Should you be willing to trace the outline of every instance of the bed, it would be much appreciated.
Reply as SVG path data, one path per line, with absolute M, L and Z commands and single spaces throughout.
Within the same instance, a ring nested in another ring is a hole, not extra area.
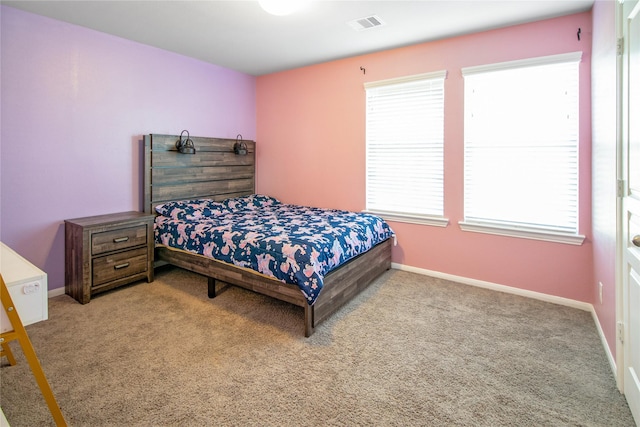
M 391 266 L 391 252 L 393 233 L 386 223 L 376 216 L 334 210 L 288 205 L 272 197 L 255 194 L 255 142 L 237 139 L 191 137 L 197 154 L 180 154 L 175 147 L 181 136 L 151 134 L 144 137 L 144 212 L 156 214 L 156 240 L 155 265 L 170 264 L 208 276 L 208 295 L 215 298 L 217 281 L 238 286 L 302 307 L 304 311 L 304 335 L 310 337 L 318 325 L 359 293 Z M 276 246 L 291 249 L 291 245 L 304 244 L 300 237 L 315 235 L 299 217 L 300 211 L 334 233 L 342 224 L 330 222 L 342 214 L 362 216 L 372 231 L 362 229 L 366 238 L 346 237 L 348 247 L 338 257 L 324 237 L 319 237 L 311 249 L 296 251 L 296 258 L 301 252 L 312 253 L 314 263 L 299 259 L 300 264 L 286 269 L 275 268 L 287 264 L 286 256 L 273 251 Z M 235 249 L 250 243 L 255 243 L 250 251 L 255 262 L 228 254 L 247 251 L 229 251 L 228 243 Z M 226 227 L 233 231 L 233 243 L 230 235 L 204 238 L 199 232 L 213 233 Z M 288 237 L 286 243 L 277 235 L 286 227 L 290 233 L 292 223 L 297 234 Z M 238 155 L 233 150 L 240 143 L 246 150 L 246 155 Z M 231 216 L 241 218 L 238 223 L 230 224 Z M 370 240 L 364 249 L 363 240 Z

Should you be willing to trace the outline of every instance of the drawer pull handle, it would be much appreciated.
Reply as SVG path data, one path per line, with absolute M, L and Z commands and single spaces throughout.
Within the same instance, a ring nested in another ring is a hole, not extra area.
M 633 245 L 637 246 L 635 247 L 640 247 L 640 235 L 637 235 L 633 237 L 632 240 Z
M 119 264 L 114 266 L 114 269 L 117 270 L 125 268 L 129 266 L 131 264 L 127 262 L 128 263 Z
M 113 239 L 114 243 L 118 243 L 125 242 L 129 240 L 129 237 L 119 237 L 121 238 L 117 238 Z

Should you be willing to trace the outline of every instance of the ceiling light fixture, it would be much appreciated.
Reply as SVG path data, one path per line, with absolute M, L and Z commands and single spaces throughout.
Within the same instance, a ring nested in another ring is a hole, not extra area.
M 282 16 L 289 15 L 300 10 L 310 2 L 310 0 L 259 0 L 260 6 L 267 12 L 273 15 Z

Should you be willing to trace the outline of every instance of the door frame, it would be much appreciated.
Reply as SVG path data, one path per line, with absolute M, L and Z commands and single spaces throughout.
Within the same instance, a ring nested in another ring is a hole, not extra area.
M 616 384 L 620 392 L 624 392 L 624 348 L 619 326 L 624 323 L 624 280 L 623 276 L 624 270 L 624 252 L 625 247 L 624 228 L 623 198 L 626 188 L 618 188 L 618 193 L 616 199 L 616 275 L 616 315 L 615 336 Z M 616 110 L 616 174 L 618 186 L 625 187 L 624 169 L 623 118 L 623 91 L 624 87 L 623 82 L 624 75 L 623 62 L 624 56 L 617 51 L 616 56 L 616 101 L 617 105 Z M 623 0 L 619 0 L 614 3 L 616 8 L 615 14 L 616 44 L 623 38 Z

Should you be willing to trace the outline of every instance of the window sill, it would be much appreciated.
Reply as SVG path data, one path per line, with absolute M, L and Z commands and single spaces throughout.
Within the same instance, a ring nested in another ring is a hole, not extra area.
M 582 245 L 585 239 L 584 235 L 557 232 L 546 230 L 542 230 L 514 227 L 512 226 L 460 221 L 459 224 L 461 230 L 466 231 L 505 236 L 537 240 L 575 245 Z
M 434 216 L 426 216 L 403 214 L 371 210 L 365 210 L 364 212 L 380 216 L 388 221 L 407 223 L 440 227 L 445 227 L 449 224 L 449 220 L 446 218 Z

